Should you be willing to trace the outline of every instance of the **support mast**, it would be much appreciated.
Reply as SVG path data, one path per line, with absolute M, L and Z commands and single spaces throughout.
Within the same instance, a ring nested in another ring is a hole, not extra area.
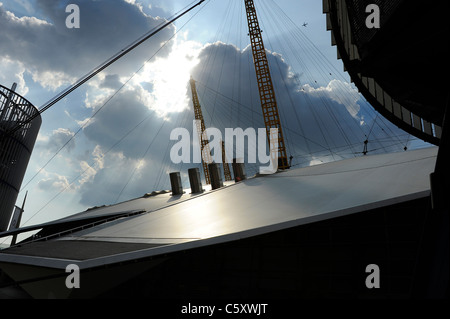
M 225 181 L 231 181 L 232 179 L 230 170 L 228 162 L 226 157 L 225 144 L 223 140 L 222 141 L 221 143 L 222 147 L 222 158 L 224 173 Z
M 259 92 L 260 98 L 269 145 L 273 148 L 272 143 L 274 143 L 275 138 L 271 136 L 270 131 L 271 128 L 278 128 L 278 168 L 283 169 L 289 168 L 285 144 L 282 131 L 277 104 L 267 58 L 259 25 L 253 0 L 244 0 L 245 4 L 250 38 Z
M 190 82 L 194 112 L 196 120 L 200 121 L 200 126 L 197 125 L 197 129 L 201 151 L 203 169 L 205 177 L 205 184 L 211 184 L 209 174 L 208 163 L 212 163 L 212 160 L 209 146 L 209 142 L 207 139 L 203 139 L 203 132 L 205 132 L 206 128 L 203 117 L 200 104 L 197 93 L 195 81 L 191 76 Z M 208 160 L 205 163 L 205 157 Z

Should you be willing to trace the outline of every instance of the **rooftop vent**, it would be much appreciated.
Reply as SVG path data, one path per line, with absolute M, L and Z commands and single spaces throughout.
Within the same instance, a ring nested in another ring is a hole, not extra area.
M 191 187 L 191 191 L 193 194 L 198 193 L 200 193 L 204 191 L 202 185 L 199 168 L 192 168 L 188 170 L 189 179 Z
M 173 172 L 169 174 L 170 178 L 172 191 L 172 195 L 179 195 L 183 194 L 183 189 L 180 174 L 180 172 Z

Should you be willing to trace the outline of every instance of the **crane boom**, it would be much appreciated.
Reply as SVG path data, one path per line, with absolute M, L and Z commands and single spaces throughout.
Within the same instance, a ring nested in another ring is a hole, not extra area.
M 197 130 L 201 149 L 202 161 L 203 169 L 205 177 L 205 184 L 211 184 L 210 180 L 208 164 L 213 162 L 212 161 L 208 140 L 203 138 L 203 132 L 205 132 L 206 128 L 203 117 L 200 104 L 197 93 L 195 81 L 191 76 L 190 82 L 195 119 L 200 122 L 200 126 L 197 124 Z
M 267 136 L 271 149 L 278 148 L 278 168 L 283 169 L 289 168 L 285 144 L 282 131 L 274 90 L 265 49 L 253 0 L 244 0 L 246 10 L 249 33 L 251 44 L 253 57 L 258 85 L 259 94 L 263 113 Z M 278 145 L 275 144 L 276 138 L 270 134 L 270 128 L 274 128 L 278 129 Z M 271 151 L 271 155 L 273 159 L 273 154 Z

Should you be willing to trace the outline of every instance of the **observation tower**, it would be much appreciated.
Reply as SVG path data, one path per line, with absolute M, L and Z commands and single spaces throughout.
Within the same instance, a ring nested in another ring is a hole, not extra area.
M 15 82 L 10 90 L 0 84 L 0 231 L 6 231 L 8 226 L 27 167 L 42 121 L 37 108 L 23 97 L 15 92 L 16 84 Z

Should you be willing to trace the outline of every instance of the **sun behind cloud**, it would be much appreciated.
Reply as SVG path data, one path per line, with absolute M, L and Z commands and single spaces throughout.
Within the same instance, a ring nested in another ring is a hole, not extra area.
M 201 48 L 201 44 L 183 39 L 176 39 L 169 56 L 157 58 L 153 61 L 145 66 L 143 70 L 133 81 L 135 85 L 140 85 L 143 87 L 150 87 L 145 104 L 160 115 L 163 116 L 173 112 L 180 112 L 188 107 L 189 97 L 187 88 L 191 74 L 192 69 L 199 63 L 198 55 Z

